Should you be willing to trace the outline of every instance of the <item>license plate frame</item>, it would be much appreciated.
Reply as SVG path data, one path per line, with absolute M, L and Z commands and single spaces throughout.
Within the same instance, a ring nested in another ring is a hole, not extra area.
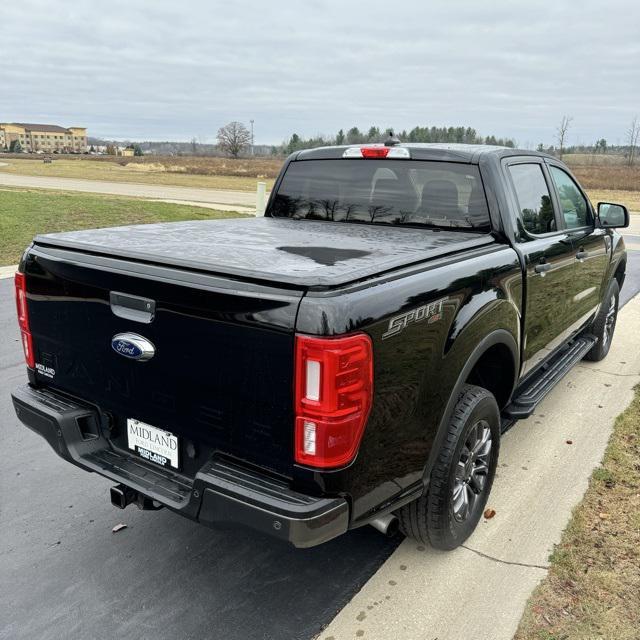
M 138 457 L 159 467 L 180 470 L 180 443 L 177 435 L 134 418 L 127 418 L 127 446 L 129 450 L 135 453 Z

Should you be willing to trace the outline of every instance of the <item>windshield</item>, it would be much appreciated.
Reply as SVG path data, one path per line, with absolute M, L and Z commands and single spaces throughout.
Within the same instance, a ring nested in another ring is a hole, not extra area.
M 488 230 L 490 226 L 486 198 L 477 166 L 447 162 L 408 160 L 335 159 L 295 161 L 290 163 L 276 194 L 270 212 L 272 216 L 299 219 L 327 220 L 337 222 L 362 222 L 379 224 L 412 225 L 452 228 Z

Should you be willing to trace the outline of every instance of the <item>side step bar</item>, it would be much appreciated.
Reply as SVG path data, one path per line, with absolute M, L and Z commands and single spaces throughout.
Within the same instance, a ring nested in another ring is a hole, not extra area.
M 596 342 L 596 338 L 590 335 L 586 335 L 570 341 L 560 352 L 555 355 L 527 380 L 524 387 L 517 389 L 511 402 L 502 412 L 505 417 L 513 419 L 523 419 L 531 416 L 536 407 L 542 400 L 555 386 L 584 356 L 593 346 Z

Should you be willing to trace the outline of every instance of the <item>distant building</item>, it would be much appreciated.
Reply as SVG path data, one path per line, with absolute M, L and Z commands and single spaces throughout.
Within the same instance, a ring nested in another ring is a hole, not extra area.
M 57 152 L 62 153 L 83 153 L 87 151 L 87 129 L 82 127 L 72 127 L 66 128 L 55 125 L 22 123 L 0 123 L 0 150 L 11 150 L 17 142 L 23 151 L 34 153 L 39 151 L 47 153 Z

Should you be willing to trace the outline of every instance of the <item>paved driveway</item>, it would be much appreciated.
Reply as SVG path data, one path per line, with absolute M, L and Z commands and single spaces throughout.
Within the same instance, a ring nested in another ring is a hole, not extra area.
M 387 539 L 370 527 L 349 533 L 340 539 L 314 549 L 298 551 L 259 534 L 237 529 L 211 530 L 167 511 L 142 512 L 131 506 L 121 512 L 109 502 L 110 480 L 79 470 L 58 458 L 44 440 L 21 425 L 16 418 L 9 398 L 10 389 L 26 381 L 21 348 L 16 327 L 12 279 L 0 280 L 0 509 L 0 640 L 179 639 L 221 638 L 225 640 L 306 639 L 315 636 L 351 598 L 401 541 Z M 128 528 L 114 535 L 111 528 L 122 521 Z
M 133 197 L 137 197 L 204 206 L 208 205 L 223 210 L 235 210 L 243 212 L 255 212 L 256 204 L 256 193 L 240 191 L 161 185 L 153 185 L 136 183 L 114 182 L 68 178 L 33 176 L 27 176 L 5 173 L 0 171 L 0 185 L 13 187 L 38 188 L 85 192 Z

